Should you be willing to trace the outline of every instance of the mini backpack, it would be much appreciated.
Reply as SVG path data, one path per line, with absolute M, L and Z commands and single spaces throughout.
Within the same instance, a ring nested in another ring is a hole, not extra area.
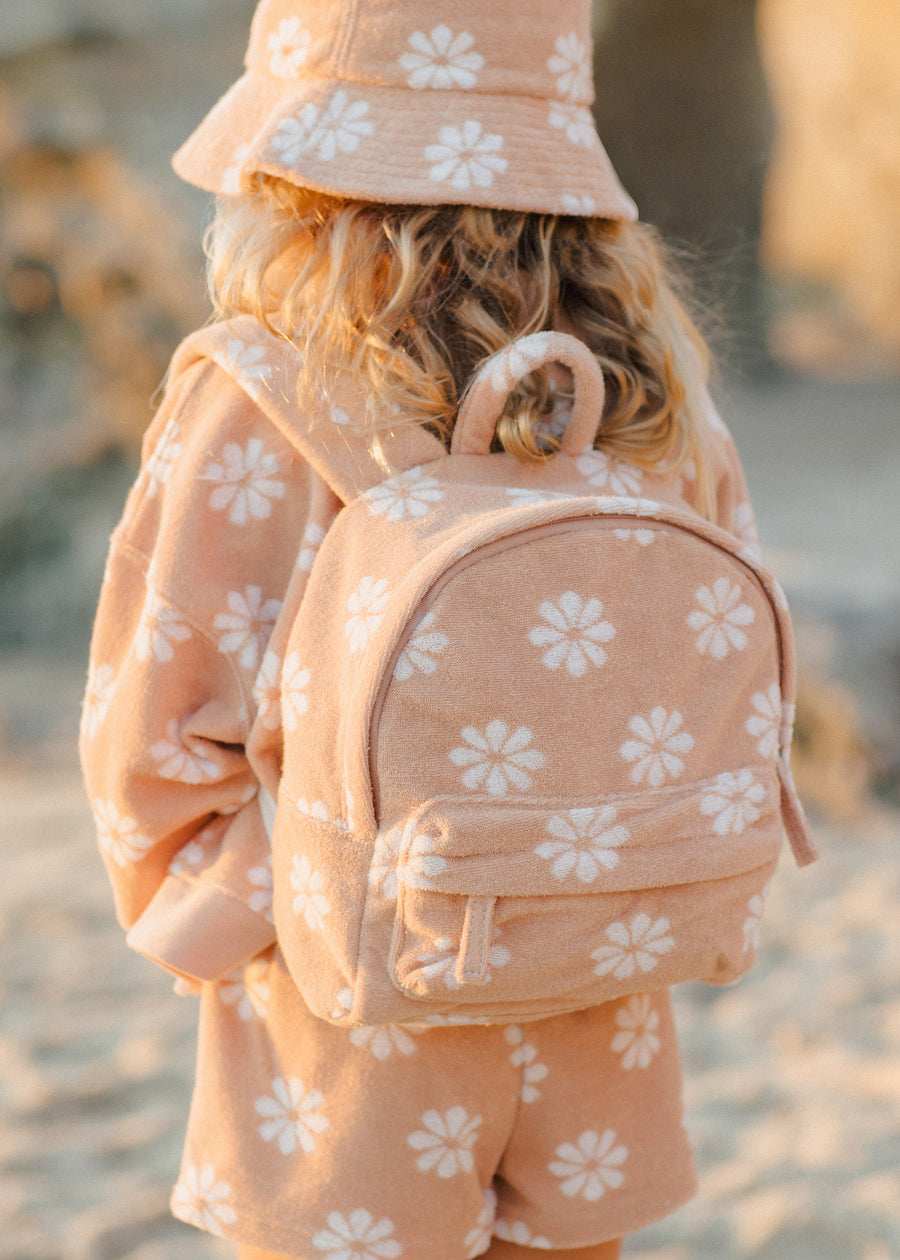
M 817 856 L 788 768 L 794 695 L 793 636 L 779 584 L 741 541 L 686 507 L 633 496 L 594 441 L 603 408 L 603 376 L 585 345 L 565 334 L 539 333 L 519 340 L 484 363 L 463 400 L 448 453 L 425 429 L 400 430 L 390 452 L 393 473 L 387 478 L 340 406 L 302 437 L 304 452 L 344 502 L 316 557 L 285 650 L 281 689 L 285 757 L 274 825 L 274 913 L 280 948 L 304 1000 L 317 1016 L 341 1024 L 505 1022 L 545 1017 L 694 978 L 723 984 L 739 977 L 754 961 L 760 915 L 786 828 L 799 866 Z M 516 380 L 551 360 L 567 365 L 575 380 L 575 403 L 556 456 L 535 468 L 490 449 L 497 419 Z

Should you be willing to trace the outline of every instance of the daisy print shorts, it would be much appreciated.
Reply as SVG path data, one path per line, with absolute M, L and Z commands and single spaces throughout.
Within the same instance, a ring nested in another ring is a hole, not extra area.
M 198 1072 L 181 1174 L 172 1199 L 175 1216 L 221 1236 L 298 1257 L 408 1257 L 412 1260 L 462 1260 L 484 1253 L 494 1236 L 540 1250 L 580 1248 L 621 1236 L 665 1215 L 692 1195 L 696 1177 L 682 1121 L 680 1068 L 667 990 L 639 995 L 577 1013 L 516 1025 L 336 1027 L 307 1012 L 277 951 L 219 984 L 204 986 Z

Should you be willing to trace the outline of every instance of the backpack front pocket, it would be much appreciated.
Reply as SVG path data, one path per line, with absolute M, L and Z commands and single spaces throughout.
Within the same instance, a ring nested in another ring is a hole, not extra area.
M 502 802 L 489 797 L 433 801 L 393 831 L 396 860 L 396 909 L 390 967 L 393 984 L 412 999 L 474 1018 L 520 1018 L 582 1008 L 632 993 L 696 977 L 720 983 L 735 979 L 752 965 L 765 888 L 774 868 L 782 840 L 777 776 L 768 767 L 741 768 L 685 789 L 605 797 L 594 802 Z

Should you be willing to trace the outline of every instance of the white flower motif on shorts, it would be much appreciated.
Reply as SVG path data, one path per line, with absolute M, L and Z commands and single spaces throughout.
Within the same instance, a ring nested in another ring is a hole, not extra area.
M 367 1047 L 374 1057 L 379 1060 L 386 1060 L 396 1051 L 406 1057 L 416 1052 L 416 1046 L 413 1038 L 407 1030 L 396 1024 L 362 1026 L 350 1029 L 348 1034 L 351 1042 L 357 1048 Z
M 332 1260 L 390 1260 L 401 1255 L 403 1246 L 393 1237 L 395 1227 L 387 1217 L 376 1222 L 373 1216 L 363 1207 L 350 1212 L 346 1218 L 338 1212 L 332 1212 L 327 1219 L 328 1228 L 319 1230 L 312 1238 L 312 1244 L 318 1250 L 329 1253 Z
M 551 127 L 564 131 L 568 139 L 572 144 L 589 148 L 598 144 L 598 139 L 590 110 L 580 104 L 552 101 L 550 105 L 548 121 Z
M 306 690 L 311 680 L 311 670 L 301 667 L 299 653 L 293 652 L 287 656 L 281 682 L 281 696 L 284 727 L 289 732 L 293 732 L 299 727 L 299 720 L 309 710 L 309 701 Z
M 260 586 L 248 585 L 243 592 L 229 591 L 227 598 L 229 612 L 217 614 L 213 623 L 215 629 L 225 632 L 218 641 L 218 650 L 223 653 L 236 655 L 241 666 L 247 669 L 256 670 L 269 639 L 280 608 L 280 602 L 275 599 L 263 600 Z
M 159 663 L 169 663 L 174 657 L 173 643 L 186 641 L 192 638 L 192 632 L 183 622 L 181 615 L 175 610 L 167 607 L 152 588 L 148 587 L 134 642 L 134 648 L 137 659 L 143 661 L 153 656 Z
M 615 979 L 623 980 L 632 976 L 637 968 L 646 973 L 656 968 L 660 955 L 670 952 L 676 943 L 670 933 L 670 924 L 668 918 L 660 918 L 653 922 L 648 915 L 642 913 L 633 917 L 630 928 L 620 921 L 606 928 L 606 934 L 612 943 L 592 951 L 591 956 L 597 963 L 593 973 L 600 975 L 612 974 Z
M 621 1055 L 621 1066 L 627 1070 L 648 1068 L 662 1046 L 658 1035 L 659 1013 L 654 1008 L 649 994 L 632 995 L 625 1004 L 616 1011 L 616 1022 L 619 1028 L 610 1045 L 614 1053 Z
M 372 635 L 380 623 L 389 595 L 388 587 L 386 579 L 377 579 L 371 576 L 366 576 L 362 580 L 358 589 L 349 597 L 347 606 L 351 615 L 345 625 L 345 635 L 350 641 L 350 648 L 354 653 L 363 651 Z
M 555 45 L 555 53 L 547 60 L 547 67 L 551 73 L 557 77 L 557 90 L 561 98 L 567 101 L 585 101 L 590 97 L 591 79 L 590 52 L 589 46 L 573 31 L 567 35 L 562 35 L 557 38 Z
M 562 195 L 561 214 L 590 217 L 595 215 L 597 210 L 597 204 L 595 199 L 588 195 L 576 195 L 567 193 Z
M 536 626 L 529 632 L 529 640 L 534 646 L 546 648 L 541 660 L 548 669 L 556 670 L 563 666 L 571 677 L 581 677 L 587 672 L 589 663 L 599 668 L 605 661 L 608 655 L 601 645 L 612 640 L 616 632 L 613 624 L 602 619 L 603 604 L 595 597 L 585 598 L 570 590 L 563 593 L 556 603 L 548 599 L 541 603 L 538 612 L 547 624 Z
M 248 869 L 247 878 L 254 890 L 250 895 L 247 903 L 250 908 L 258 913 L 262 913 L 269 922 L 273 922 L 273 859 L 270 853 L 263 864 Z
M 258 1130 L 264 1141 L 277 1140 L 278 1149 L 287 1157 L 299 1148 L 309 1155 L 315 1148 L 315 1134 L 321 1134 L 329 1128 L 329 1120 L 318 1111 L 324 1100 L 320 1091 L 314 1089 L 307 1092 L 300 1078 L 278 1078 L 271 1080 L 271 1096 L 258 1097 L 254 1104 L 255 1111 L 265 1120 Z
M 430 163 L 429 178 L 436 182 L 450 182 L 452 189 L 466 191 L 473 187 L 486 188 L 492 185 L 495 175 L 501 174 L 507 169 L 507 159 L 499 155 L 505 141 L 500 134 L 484 133 L 481 123 L 475 120 L 466 120 L 461 128 L 449 124 L 442 127 L 439 133 L 438 143 L 426 146 L 425 159 Z
M 668 714 L 660 705 L 653 709 L 648 718 L 637 715 L 630 720 L 629 728 L 636 739 L 628 741 L 621 746 L 620 753 L 624 760 L 634 763 L 629 776 L 636 783 L 642 783 L 645 779 L 652 788 L 660 787 L 667 777 L 676 778 L 684 772 L 684 762 L 680 759 L 694 747 L 694 738 L 681 728 L 684 719 L 677 709 Z
M 193 1165 L 187 1167 L 175 1188 L 173 1196 L 173 1211 L 178 1218 L 219 1237 L 223 1237 L 223 1225 L 233 1225 L 238 1219 L 237 1213 L 227 1201 L 232 1195 L 232 1189 L 228 1182 L 218 1180 L 214 1165 L 207 1164 L 200 1167 Z
M 771 883 L 767 883 L 761 891 L 750 898 L 747 904 L 748 915 L 743 926 L 743 952 L 758 950 L 760 942 L 760 927 L 766 901 Z
M 110 664 L 90 664 L 87 685 L 83 705 L 80 726 L 80 732 L 83 738 L 90 739 L 94 737 L 102 724 L 107 712 L 115 686 L 115 678 L 113 668 Z
M 618 1144 L 615 1131 L 608 1129 L 601 1136 L 590 1130 L 583 1132 L 576 1143 L 565 1143 L 556 1148 L 557 1160 L 548 1165 L 548 1170 L 561 1180 L 559 1189 L 570 1198 L 579 1195 L 591 1203 L 599 1200 L 607 1190 L 619 1188 L 625 1179 L 621 1169 L 629 1154 L 625 1145 Z
M 93 803 L 93 812 L 97 828 L 99 843 L 102 851 L 113 859 L 118 866 L 123 867 L 130 862 L 137 862 L 144 858 L 154 842 L 151 838 L 138 832 L 138 822 L 128 815 L 120 815 L 114 802 L 98 800 Z
M 462 776 L 463 785 L 470 790 L 484 789 L 491 795 L 504 795 L 512 788 L 523 792 L 532 786 L 532 780 L 528 771 L 540 769 L 545 761 L 543 754 L 529 747 L 533 739 L 533 732 L 521 725 L 511 734 L 505 722 L 496 719 L 488 723 L 483 733 L 473 727 L 465 727 L 460 735 L 466 744 L 452 750 L 448 755 L 455 765 L 466 767 Z
M 484 57 L 473 51 L 474 37 L 466 30 L 455 35 L 446 25 L 440 24 L 431 31 L 430 36 L 418 30 L 410 36 L 408 42 L 413 51 L 404 53 L 399 60 L 400 67 L 409 72 L 408 83 L 413 89 L 455 89 L 470 90 L 477 83 L 477 73 L 484 66 Z
M 526 1224 L 521 1221 L 510 1222 L 498 1217 L 494 1224 L 494 1235 L 502 1240 L 515 1243 L 520 1246 L 541 1250 L 552 1250 L 552 1244 L 545 1236 L 532 1234 Z
M 311 570 L 318 551 L 325 537 L 326 530 L 317 524 L 313 523 L 306 527 L 303 536 L 303 544 L 299 553 L 297 563 L 297 568 L 306 572 Z
M 247 143 L 242 143 L 235 148 L 231 157 L 231 165 L 223 170 L 221 180 L 221 188 L 223 193 L 228 196 L 238 196 L 242 193 L 241 179 L 244 166 L 251 156 L 254 147 Z
M 146 463 L 147 487 L 147 498 L 155 498 L 161 486 L 167 483 L 169 476 L 183 449 L 183 444 L 175 440 L 179 431 L 179 425 L 173 416 L 167 423 L 158 443 Z
M 167 725 L 165 739 L 156 742 L 150 746 L 150 754 L 158 764 L 158 773 L 163 778 L 190 784 L 197 784 L 217 779 L 221 774 L 221 766 L 200 750 L 201 741 L 193 747 L 184 740 L 178 718 L 172 718 Z
M 269 69 L 273 75 L 283 78 L 293 78 L 297 77 L 307 58 L 311 32 L 301 27 L 299 17 L 293 16 L 280 21 L 277 30 L 270 34 L 268 41 L 269 59 Z
M 768 793 L 765 785 L 757 780 L 749 769 L 742 769 L 735 773 L 725 772 L 717 777 L 715 787 L 703 797 L 700 808 L 702 814 L 714 817 L 713 829 L 717 835 L 742 834 L 746 827 L 758 821 L 760 814 L 758 807 L 766 798 Z
M 642 470 L 626 462 L 615 459 L 604 452 L 588 448 L 576 461 L 577 470 L 592 486 L 603 488 L 607 494 L 623 497 L 634 496 L 640 493 L 643 474 Z
M 255 1018 L 265 1019 L 271 990 L 268 980 L 268 963 L 262 960 L 254 960 L 242 969 L 240 968 L 232 972 L 219 984 L 218 991 L 220 999 L 226 1005 L 235 1006 L 241 1019 L 247 1022 Z
M 549 819 L 546 829 L 556 839 L 540 843 L 533 852 L 552 863 L 551 872 L 556 880 L 563 880 L 573 873 L 581 883 L 589 883 L 597 879 L 601 867 L 610 871 L 618 864 L 620 856 L 616 850 L 629 839 L 629 833 L 623 825 L 611 827 L 618 813 L 612 804 L 596 808 L 573 808 L 564 815 L 558 813 Z
M 491 1188 L 483 1189 L 483 1205 L 475 1226 L 468 1233 L 463 1244 L 467 1249 L 466 1255 L 468 1260 L 473 1260 L 487 1251 L 491 1244 L 497 1201 L 496 1193 Z
M 303 916 L 310 929 L 321 932 L 324 928 L 324 918 L 330 911 L 330 904 L 322 891 L 323 879 L 320 872 L 312 868 L 305 855 L 299 856 L 295 854 L 290 879 L 291 885 L 297 894 L 292 903 L 293 912 L 299 916 Z
M 439 501 L 445 496 L 440 484 L 436 478 L 424 475 L 420 466 L 402 472 L 371 488 L 362 497 L 366 502 L 372 515 L 383 515 L 387 520 L 398 521 L 410 517 L 423 517 L 430 511 L 430 505 Z
M 321 113 L 318 105 L 309 101 L 293 116 L 281 120 L 270 145 L 282 162 L 289 166 L 295 164 L 304 153 L 314 152 L 322 161 L 331 161 L 339 154 L 356 151 L 362 139 L 373 134 L 373 125 L 367 117 L 370 107 L 368 101 L 358 100 L 351 103 L 346 91 L 342 88 L 337 90 L 325 110 Z
M 520 1096 L 523 1102 L 532 1103 L 540 1097 L 540 1092 L 537 1086 L 539 1082 L 545 1079 L 549 1072 L 548 1066 L 537 1061 L 538 1052 L 536 1046 L 526 1041 L 522 1028 L 516 1025 L 508 1025 L 504 1030 L 504 1040 L 513 1048 L 509 1057 L 512 1066 L 523 1069 Z
M 752 624 L 755 619 L 754 608 L 740 602 L 743 593 L 739 584 L 732 584 L 728 577 L 721 577 L 715 581 L 711 589 L 704 585 L 695 592 L 695 600 L 701 606 L 688 616 L 687 623 L 691 628 L 700 632 L 695 646 L 702 655 L 708 653 L 717 661 L 727 656 L 731 647 L 741 652 L 746 646 L 748 638 L 742 627 Z
M 782 719 L 782 703 L 779 685 L 773 683 L 766 692 L 756 692 L 751 699 L 751 705 L 755 711 L 747 721 L 745 727 L 747 733 L 757 740 L 757 751 L 764 758 L 775 757 L 779 750 L 780 731 Z
M 437 667 L 437 662 L 434 658 L 444 652 L 449 645 L 449 638 L 441 632 L 434 629 L 435 616 L 434 612 L 428 612 L 418 624 L 411 637 L 400 653 L 393 674 L 395 680 L 404 681 L 413 676 L 416 670 L 426 675 L 433 674 Z
M 225 369 L 240 380 L 246 392 L 255 400 L 259 399 L 261 387 L 269 383 L 273 369 L 266 361 L 267 348 L 262 345 L 251 345 L 239 339 L 231 339 L 228 344 L 224 362 Z
M 250 518 L 258 520 L 267 519 L 271 513 L 273 499 L 282 499 L 286 490 L 285 483 L 274 478 L 279 466 L 278 456 L 271 452 L 264 452 L 261 438 L 250 438 L 243 449 L 236 443 L 225 444 L 221 463 L 211 462 L 206 469 L 206 479 L 219 483 L 210 496 L 209 505 L 216 511 L 228 510 L 228 517 L 232 524 L 245 525 Z
M 421 1120 L 424 1127 L 409 1135 L 407 1142 L 413 1149 L 423 1152 L 416 1160 L 417 1167 L 424 1172 L 435 1171 L 440 1178 L 448 1179 L 460 1172 L 471 1173 L 474 1168 L 474 1160 L 471 1149 L 477 1141 L 482 1120 L 480 1115 L 469 1116 L 463 1106 L 453 1106 L 442 1114 L 432 1109 L 422 1115 Z

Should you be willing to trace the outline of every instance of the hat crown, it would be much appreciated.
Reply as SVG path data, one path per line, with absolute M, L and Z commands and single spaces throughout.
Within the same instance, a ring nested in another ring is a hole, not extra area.
M 523 96 L 585 106 L 592 102 L 590 0 L 515 0 L 450 0 L 439 5 L 432 0 L 261 0 L 254 17 L 246 62 L 249 69 L 283 80 L 328 80 L 419 89 Z

